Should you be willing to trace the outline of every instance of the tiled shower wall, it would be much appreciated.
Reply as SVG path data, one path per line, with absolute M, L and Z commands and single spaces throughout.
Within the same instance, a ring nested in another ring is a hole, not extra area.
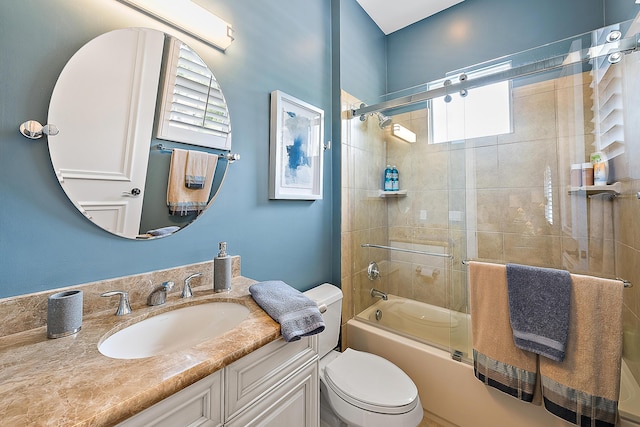
M 341 282 L 344 295 L 343 306 L 343 321 L 347 320 L 374 302 L 368 293 L 372 286 L 381 290 L 387 290 L 386 251 L 365 249 L 360 246 L 366 243 L 386 245 L 388 241 L 388 222 L 386 201 L 376 195 L 382 187 L 382 173 L 384 169 L 387 155 L 385 133 L 378 125 L 378 121 L 371 118 L 365 121 L 348 117 L 348 111 L 361 103 L 347 93 L 342 91 L 342 138 L 341 219 Z M 373 283 L 367 276 L 367 268 L 370 261 L 377 261 L 382 271 L 382 279 Z
M 408 144 L 392 136 L 388 129 L 380 129 L 374 116 L 364 122 L 344 117 L 342 135 L 342 283 L 346 298 L 344 318 L 348 319 L 375 301 L 368 293 L 371 288 L 466 312 L 466 267 L 460 262 L 465 258 L 562 268 L 597 276 L 622 277 L 637 285 L 624 291 L 624 355 L 636 378 L 640 378 L 640 201 L 636 197 L 640 184 L 640 128 L 630 112 L 640 104 L 640 91 L 633 78 L 624 78 L 625 119 L 625 151 L 612 162 L 612 172 L 621 183 L 621 195 L 613 199 L 606 194 L 588 196 L 583 192 L 569 193 L 569 168 L 571 164 L 585 162 L 594 148 L 593 80 L 588 72 L 531 83 L 515 81 L 513 91 L 513 133 L 446 144 L 427 144 L 427 109 L 393 116 L 394 123 L 399 123 L 417 133 L 417 143 Z M 400 188 L 408 191 L 406 196 L 387 198 L 379 197 L 385 164 L 396 164 L 400 172 Z M 441 258 L 360 247 L 362 243 L 388 245 L 454 255 L 450 266 Z M 365 274 L 370 260 L 379 263 L 383 278 L 372 283 Z M 358 105 L 359 101 L 343 92 L 343 111 Z M 631 72 L 639 60 L 625 59 Z M 545 187 L 545 171 L 552 184 Z
M 637 381 L 640 382 L 640 120 L 638 120 L 638 110 L 640 106 L 640 84 L 637 76 L 640 75 L 640 53 L 627 54 L 621 63 L 624 67 L 622 83 L 624 94 L 624 130 L 626 146 L 625 152 L 614 164 L 619 175 L 628 179 L 620 179 L 622 183 L 621 196 L 615 200 L 615 215 L 614 219 L 616 264 L 618 276 L 631 281 L 634 286 L 624 291 L 624 308 L 623 313 L 624 331 L 623 352 L 625 359 Z

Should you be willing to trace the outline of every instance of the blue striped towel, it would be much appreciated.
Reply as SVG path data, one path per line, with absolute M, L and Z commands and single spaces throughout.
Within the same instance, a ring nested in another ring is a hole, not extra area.
M 511 264 L 506 265 L 510 321 L 516 347 L 541 355 L 556 361 L 562 361 L 565 356 L 569 325 L 571 282 L 571 277 L 568 271 Z

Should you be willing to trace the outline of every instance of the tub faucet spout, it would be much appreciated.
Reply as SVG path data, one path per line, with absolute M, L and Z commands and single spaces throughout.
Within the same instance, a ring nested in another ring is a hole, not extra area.
M 374 288 L 372 288 L 370 292 L 370 295 L 373 297 L 379 297 L 383 299 L 381 300 L 388 300 L 388 295 L 385 293 L 378 290 Z

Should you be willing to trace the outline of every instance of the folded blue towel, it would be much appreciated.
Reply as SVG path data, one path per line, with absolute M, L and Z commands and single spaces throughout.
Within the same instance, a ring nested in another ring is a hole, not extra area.
M 203 189 L 205 186 L 206 176 L 208 169 L 209 154 L 205 152 L 190 150 L 188 150 L 186 167 L 185 168 L 185 187 L 192 189 Z
M 308 336 L 322 332 L 325 327 L 324 321 L 316 303 L 294 288 L 281 281 L 265 281 L 250 286 L 249 290 L 256 303 L 276 321 L 281 324 L 281 334 L 287 342 L 300 340 L 304 336 Z
M 569 327 L 569 318 L 571 283 L 571 277 L 569 271 L 542 268 L 512 264 L 507 264 L 506 270 L 508 291 L 510 322 L 513 332 L 516 347 L 544 356 L 556 361 L 564 360 Z

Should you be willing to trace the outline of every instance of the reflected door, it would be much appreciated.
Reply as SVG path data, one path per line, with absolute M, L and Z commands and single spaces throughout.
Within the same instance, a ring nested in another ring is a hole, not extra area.
M 50 141 L 50 153 L 56 174 L 64 190 L 81 212 L 103 228 L 117 235 L 136 236 L 139 230 L 148 160 L 162 59 L 164 35 L 159 32 L 135 28 L 125 31 L 114 31 L 87 44 L 73 56 L 61 74 L 52 95 L 48 121 L 57 125 L 61 133 Z

